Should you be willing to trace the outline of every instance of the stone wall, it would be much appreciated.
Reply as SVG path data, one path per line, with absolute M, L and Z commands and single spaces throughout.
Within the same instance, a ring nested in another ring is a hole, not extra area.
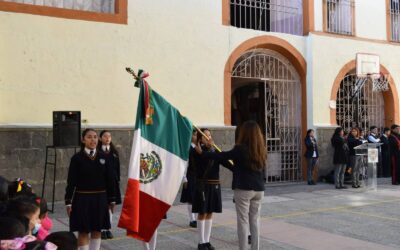
M 31 184 L 36 193 L 41 194 L 43 181 L 46 150 L 46 145 L 52 145 L 52 129 L 48 128 L 0 128 L 0 141 L 2 142 L 0 146 L 0 175 L 10 180 L 20 176 Z M 121 177 L 122 181 L 121 186 L 123 192 L 125 190 L 131 146 L 133 137 L 133 129 L 109 129 L 112 133 L 113 141 L 120 155 L 121 165 Z M 57 149 L 56 153 L 57 157 L 55 199 L 58 201 L 63 199 L 65 191 L 69 162 L 75 150 L 72 148 L 68 149 Z M 234 127 L 221 127 L 219 128 L 210 128 L 215 142 L 224 150 L 229 149 L 234 145 Z M 50 201 L 52 192 L 54 167 L 48 164 L 45 192 L 45 197 Z M 227 169 L 221 167 L 221 180 L 224 187 L 231 187 L 232 176 Z M 53 161 L 54 157 L 54 149 L 49 152 L 53 157 L 49 157 L 49 161 Z M 100 127 L 97 131 L 101 131 Z

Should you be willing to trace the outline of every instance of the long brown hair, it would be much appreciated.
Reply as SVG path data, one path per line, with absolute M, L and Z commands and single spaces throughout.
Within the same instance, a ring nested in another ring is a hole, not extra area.
M 247 147 L 249 153 L 250 163 L 251 161 L 250 167 L 252 170 L 261 171 L 263 170 L 266 163 L 267 156 L 265 142 L 263 135 L 259 126 L 255 121 L 247 121 L 240 126 L 239 134 L 236 145 L 237 144 L 243 145 Z

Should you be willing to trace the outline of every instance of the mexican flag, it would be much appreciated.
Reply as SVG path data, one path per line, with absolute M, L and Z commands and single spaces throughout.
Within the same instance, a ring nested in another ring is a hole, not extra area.
M 191 140 L 192 128 L 191 122 L 180 114 L 178 110 L 171 105 L 167 100 L 151 89 L 147 82 L 143 79 L 140 85 L 140 94 L 138 104 L 135 128 L 129 167 L 127 187 L 118 226 L 127 230 L 127 235 L 146 242 L 150 241 L 151 237 L 175 199 L 181 183 L 187 164 Z M 145 77 L 148 75 L 142 73 L 141 77 Z

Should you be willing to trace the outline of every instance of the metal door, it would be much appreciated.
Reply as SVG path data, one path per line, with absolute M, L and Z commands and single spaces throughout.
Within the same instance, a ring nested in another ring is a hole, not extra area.
M 274 51 L 263 49 L 258 49 L 247 52 L 241 56 L 235 64 L 232 75 L 233 79 L 251 79 L 264 82 L 265 104 L 265 133 L 268 155 L 266 174 L 267 182 L 289 182 L 301 180 L 301 147 L 302 143 L 301 136 L 301 92 L 300 79 L 296 71 L 286 58 Z
M 384 126 L 384 100 L 381 92 L 372 91 L 373 84 L 369 79 L 359 78 L 354 74 L 347 74 L 342 81 L 337 94 L 336 109 L 336 116 L 337 124 L 349 132 L 352 127 L 359 127 L 364 131 L 368 131 L 370 126 L 376 126 L 382 129 Z

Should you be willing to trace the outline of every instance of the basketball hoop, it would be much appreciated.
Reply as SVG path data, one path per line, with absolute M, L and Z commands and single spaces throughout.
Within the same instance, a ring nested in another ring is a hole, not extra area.
M 372 91 L 376 92 L 380 92 L 389 90 L 389 75 L 385 75 L 380 72 L 380 59 L 379 55 L 366 53 L 356 53 L 356 72 L 358 80 L 356 85 L 356 89 L 360 89 L 365 83 L 372 82 Z
M 385 75 L 381 73 L 379 74 L 374 75 L 371 77 L 370 78 L 372 82 L 372 91 L 377 92 L 389 91 L 389 75 Z

